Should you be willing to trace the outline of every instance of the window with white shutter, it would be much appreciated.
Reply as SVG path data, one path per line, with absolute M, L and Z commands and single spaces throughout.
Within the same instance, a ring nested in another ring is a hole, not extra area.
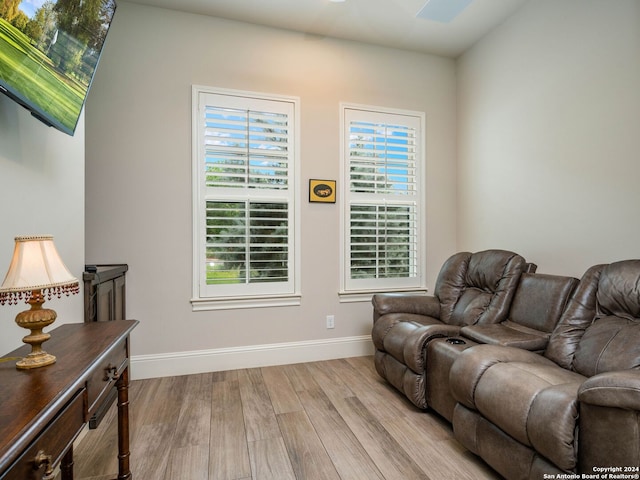
M 227 308 L 270 304 L 279 305 L 299 302 L 297 247 L 297 145 L 298 99 L 294 98 L 225 90 L 215 90 L 194 86 L 194 147 L 194 241 L 194 308 Z
M 371 291 L 416 290 L 424 289 L 424 226 L 425 222 L 423 181 L 424 169 L 424 114 L 354 105 L 341 105 L 342 131 L 343 194 L 344 202 L 342 217 L 342 293 L 350 293 Z

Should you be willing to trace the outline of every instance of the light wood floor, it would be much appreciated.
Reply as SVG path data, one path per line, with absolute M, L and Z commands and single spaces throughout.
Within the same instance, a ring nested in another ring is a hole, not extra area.
M 454 440 L 450 424 L 435 414 L 418 411 L 375 373 L 372 356 L 348 359 L 135 381 L 131 384 L 130 401 L 132 469 L 134 480 L 203 480 L 224 479 L 325 480 L 496 479 L 500 477 Z M 112 408 L 99 427 L 88 432 L 75 450 L 75 479 L 107 480 L 117 476 L 117 450 L 115 408 Z

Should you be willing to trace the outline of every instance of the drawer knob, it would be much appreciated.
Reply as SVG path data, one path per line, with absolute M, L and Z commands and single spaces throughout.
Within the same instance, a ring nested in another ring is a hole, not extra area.
M 33 461 L 34 465 L 34 469 L 38 470 L 44 466 L 45 470 L 42 480 L 54 480 L 55 476 L 53 473 L 52 456 L 50 455 L 46 455 L 43 450 L 39 450 Z
M 112 365 L 114 364 L 109 364 L 105 369 L 104 381 L 116 381 L 119 379 L 120 375 L 118 371 L 117 366 Z

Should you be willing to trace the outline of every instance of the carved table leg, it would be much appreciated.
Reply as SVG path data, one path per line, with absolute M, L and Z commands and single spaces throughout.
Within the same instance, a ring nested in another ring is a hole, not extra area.
M 73 480 L 73 468 L 74 464 L 73 457 L 73 443 L 64 455 L 61 462 L 60 466 L 61 476 L 62 480 Z
M 118 453 L 119 469 L 118 480 L 130 480 L 132 476 L 130 469 L 129 421 L 129 402 L 128 397 L 129 377 L 128 366 L 120 376 L 116 384 L 118 395 L 117 403 L 118 413 Z

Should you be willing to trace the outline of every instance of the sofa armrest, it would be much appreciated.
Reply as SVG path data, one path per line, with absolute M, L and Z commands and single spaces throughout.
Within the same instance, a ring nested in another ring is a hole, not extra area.
M 579 401 L 593 405 L 625 409 L 636 410 L 640 411 L 640 371 L 636 370 L 625 370 L 599 374 L 587 379 L 581 386 L 578 392 L 578 397 Z
M 456 400 L 468 408 L 475 409 L 474 394 L 478 383 L 486 371 L 495 364 L 503 362 L 519 362 L 555 365 L 554 363 L 538 354 L 529 351 L 514 347 L 491 345 L 478 345 L 461 352 L 451 367 L 449 378 L 451 393 Z
M 618 467 L 621 472 L 623 468 L 640 465 L 640 403 L 640 370 L 625 370 L 598 374 L 584 381 L 577 393 L 580 404 L 578 458 L 579 472 L 592 473 L 597 467 L 609 466 Z
M 459 327 L 440 323 L 424 325 L 411 321 L 405 321 L 401 319 L 409 314 L 388 314 L 375 322 L 372 331 L 372 339 L 376 349 L 387 353 L 416 373 L 423 374 L 425 367 L 425 349 L 428 342 L 435 338 L 454 336 L 459 333 Z
M 377 294 L 372 297 L 372 302 L 374 309 L 374 320 L 380 316 L 391 313 L 407 313 L 423 315 L 438 319 L 440 316 L 440 302 L 435 296 L 411 295 Z

